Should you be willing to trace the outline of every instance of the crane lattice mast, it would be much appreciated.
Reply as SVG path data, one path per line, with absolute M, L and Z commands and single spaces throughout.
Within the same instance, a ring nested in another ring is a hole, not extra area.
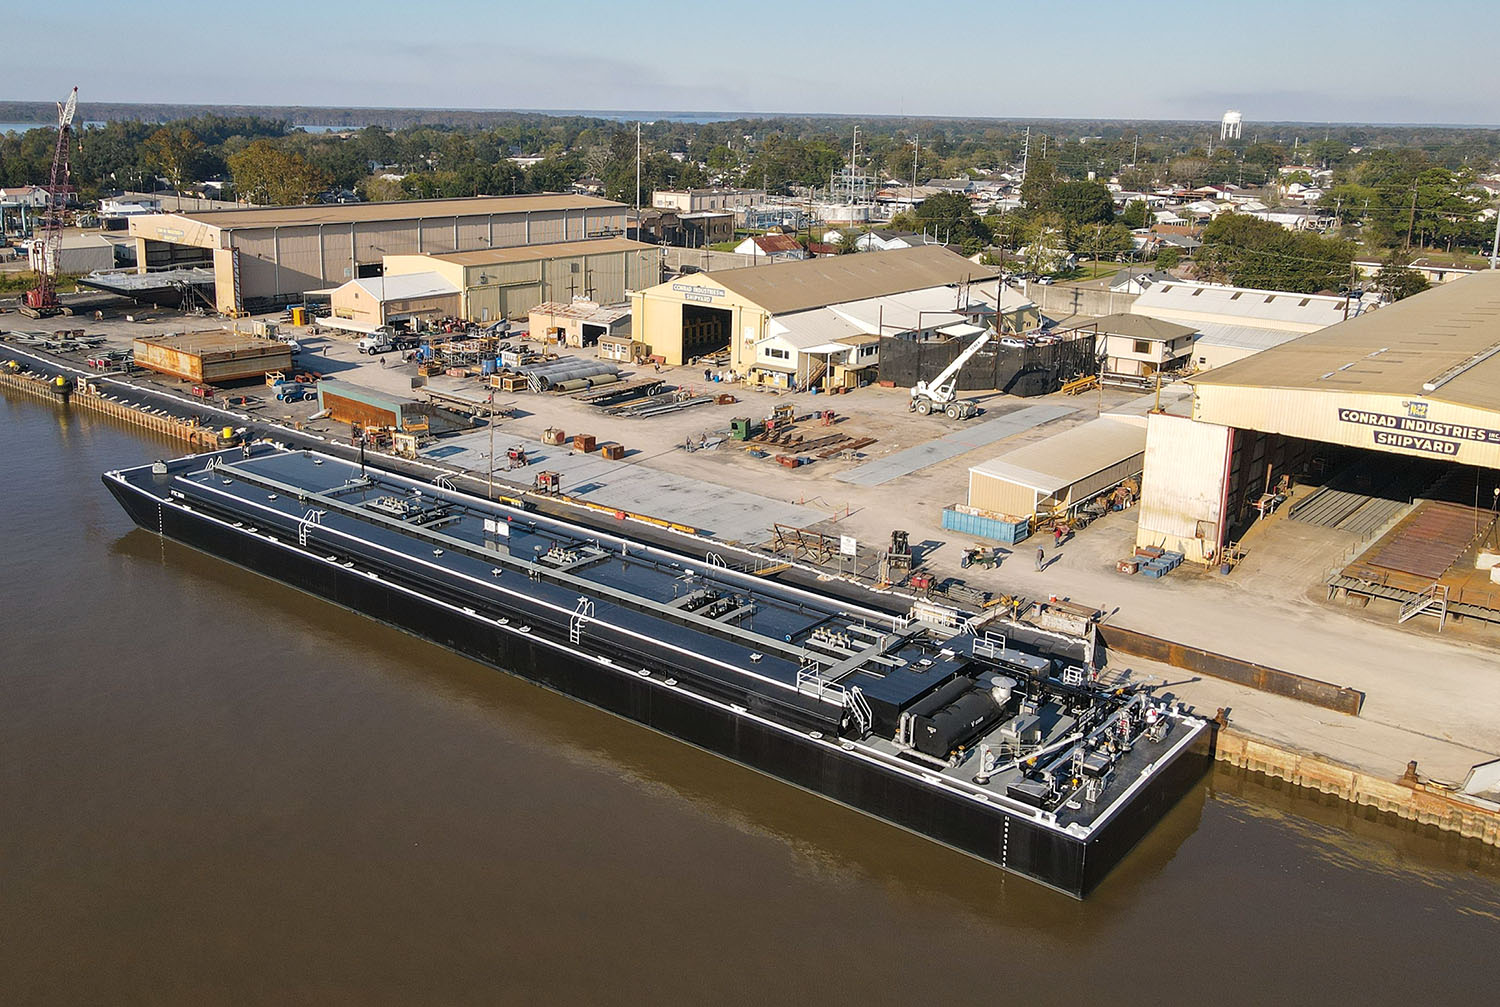
M 60 307 L 56 291 L 61 233 L 70 185 L 70 149 L 71 125 L 76 114 L 78 89 L 75 85 L 65 103 L 58 103 L 58 134 L 48 191 L 48 198 L 41 239 L 38 286 L 26 292 L 25 305 L 35 311 L 53 313 Z

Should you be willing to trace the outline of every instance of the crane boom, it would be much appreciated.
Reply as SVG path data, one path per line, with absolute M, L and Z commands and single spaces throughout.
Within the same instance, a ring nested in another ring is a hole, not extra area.
M 38 284 L 26 292 L 21 310 L 33 317 L 56 314 L 62 309 L 56 293 L 59 249 L 64 214 L 70 189 L 70 167 L 71 125 L 76 115 L 78 90 L 75 85 L 65 102 L 58 102 L 58 133 L 48 190 L 48 199 L 40 243 Z
M 58 103 L 59 115 L 59 129 L 71 126 L 76 113 L 77 103 L 77 89 L 75 85 L 65 103 Z
M 918 381 L 912 390 L 912 398 L 925 397 L 938 404 L 945 404 L 953 399 L 956 386 L 956 376 L 967 362 L 991 340 L 991 333 L 986 331 L 981 334 L 929 383 Z

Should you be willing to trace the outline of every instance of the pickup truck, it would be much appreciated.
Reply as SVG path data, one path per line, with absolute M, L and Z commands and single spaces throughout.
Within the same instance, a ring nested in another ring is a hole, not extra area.
M 372 355 L 382 354 L 394 350 L 402 350 L 414 348 L 420 343 L 415 337 L 399 333 L 387 326 L 383 326 L 358 341 L 357 346 L 360 353 Z

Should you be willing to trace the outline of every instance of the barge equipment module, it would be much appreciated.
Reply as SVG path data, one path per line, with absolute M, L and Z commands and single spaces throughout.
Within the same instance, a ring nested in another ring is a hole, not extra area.
M 465 494 L 440 477 L 436 484 L 324 454 L 264 444 L 105 473 L 105 484 L 140 527 L 186 544 L 1071 895 L 1084 897 L 1210 766 L 1209 724 L 1145 692 L 1100 688 L 1070 638 L 988 629 L 966 614 L 920 601 L 906 616 L 892 614 L 736 570 L 711 551 L 701 558 Z

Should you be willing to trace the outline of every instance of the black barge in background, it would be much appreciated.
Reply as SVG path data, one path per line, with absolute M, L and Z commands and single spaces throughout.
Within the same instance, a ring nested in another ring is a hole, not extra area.
M 1075 896 L 1084 897 L 1209 767 L 1211 735 L 1206 723 L 1144 693 L 1100 690 L 1062 644 L 1020 644 L 955 611 L 919 604 L 908 617 L 890 615 L 733 569 L 711 551 L 702 560 L 322 454 L 261 445 L 106 473 L 103 481 L 138 525 Z

